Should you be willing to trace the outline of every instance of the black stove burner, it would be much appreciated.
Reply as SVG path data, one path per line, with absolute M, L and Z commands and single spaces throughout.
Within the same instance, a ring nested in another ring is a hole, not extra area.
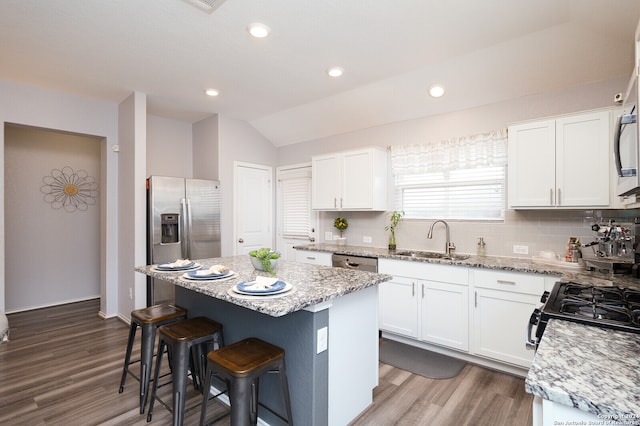
M 543 319 L 553 318 L 584 323 L 586 324 L 640 333 L 640 291 L 615 287 L 610 287 L 557 282 L 541 311 Z
M 640 333 L 640 291 L 626 288 L 585 285 L 571 282 L 567 283 L 557 282 L 550 293 L 545 292 L 541 299 L 543 306 L 539 309 L 535 309 L 529 321 L 527 342 L 528 346 L 537 347 L 541 339 L 549 319 L 557 319 L 628 332 Z M 532 326 L 536 326 L 535 339 L 531 339 Z

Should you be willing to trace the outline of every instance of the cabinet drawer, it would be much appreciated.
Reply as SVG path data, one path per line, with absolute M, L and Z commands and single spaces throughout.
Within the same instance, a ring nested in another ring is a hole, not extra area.
M 473 282 L 475 287 L 479 287 L 519 293 L 523 294 L 542 295 L 545 289 L 545 277 L 541 275 L 511 272 L 505 272 L 489 270 L 483 270 L 479 269 L 473 271 Z
M 396 260 L 388 259 L 379 259 L 378 268 L 378 272 L 399 276 L 409 277 L 426 280 L 464 285 L 468 285 L 469 281 L 469 271 L 468 267 L 437 264 L 433 264 L 425 262 Z
M 332 254 L 333 253 L 302 250 L 296 250 L 296 261 L 303 263 L 328 266 L 332 266 Z

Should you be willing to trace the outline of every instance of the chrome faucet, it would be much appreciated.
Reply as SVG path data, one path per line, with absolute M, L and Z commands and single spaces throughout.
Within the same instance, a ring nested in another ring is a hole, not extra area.
M 428 232 L 427 238 L 432 240 L 433 234 L 433 229 L 436 223 L 440 222 L 444 224 L 446 229 L 446 237 L 445 256 L 451 256 L 453 251 L 456 249 L 455 244 L 451 243 L 450 238 L 450 230 L 449 226 L 447 222 L 443 220 L 437 220 L 432 223 Z

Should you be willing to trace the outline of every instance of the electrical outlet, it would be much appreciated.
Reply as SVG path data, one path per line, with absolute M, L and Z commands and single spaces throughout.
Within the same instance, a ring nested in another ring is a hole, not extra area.
M 326 231 L 325 234 L 325 240 L 327 241 L 331 241 L 333 240 L 333 236 L 331 231 Z
M 328 331 L 327 327 L 323 327 L 323 328 L 317 330 L 317 354 L 318 354 L 328 349 Z
M 363 243 L 372 243 L 372 237 L 370 236 L 363 236 Z
M 529 254 L 529 248 L 528 246 L 520 245 L 514 245 L 513 248 L 513 253 L 516 254 Z
M 133 289 L 131 288 L 129 288 L 129 299 L 132 300 L 133 298 Z

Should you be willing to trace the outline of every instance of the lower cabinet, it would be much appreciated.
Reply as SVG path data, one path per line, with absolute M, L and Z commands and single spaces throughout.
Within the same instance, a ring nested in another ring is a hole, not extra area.
M 468 285 L 455 284 L 428 280 L 420 281 L 420 340 L 464 351 L 469 351 L 469 330 Z
M 525 340 L 526 327 L 533 310 L 541 305 L 540 298 L 545 288 L 545 278 L 539 275 L 483 270 L 474 270 L 472 274 L 474 290 L 473 311 L 473 338 L 472 353 L 522 367 L 528 368 L 533 360 L 534 352 L 525 348 Z
M 506 372 L 530 367 L 534 352 L 526 349 L 525 342 L 526 327 L 533 310 L 541 305 L 540 298 L 545 289 L 550 289 L 557 278 L 536 274 L 512 272 L 480 268 L 433 264 L 422 262 L 379 259 L 379 272 L 393 275 L 394 279 L 379 285 L 379 326 L 383 332 L 461 352 L 497 367 L 504 366 Z
M 332 253 L 326 252 L 313 251 L 303 250 L 295 250 L 295 260 L 302 263 L 313 264 L 327 266 L 332 266 Z
M 416 278 L 410 278 L 394 276 L 391 281 L 384 282 L 379 285 L 379 326 L 381 330 L 413 338 L 418 338 L 418 308 L 416 292 L 418 284 Z
M 468 269 L 462 267 L 380 259 L 378 267 L 380 272 L 395 276 L 391 281 L 379 284 L 379 317 L 380 330 L 463 351 L 469 350 L 468 283 Z

